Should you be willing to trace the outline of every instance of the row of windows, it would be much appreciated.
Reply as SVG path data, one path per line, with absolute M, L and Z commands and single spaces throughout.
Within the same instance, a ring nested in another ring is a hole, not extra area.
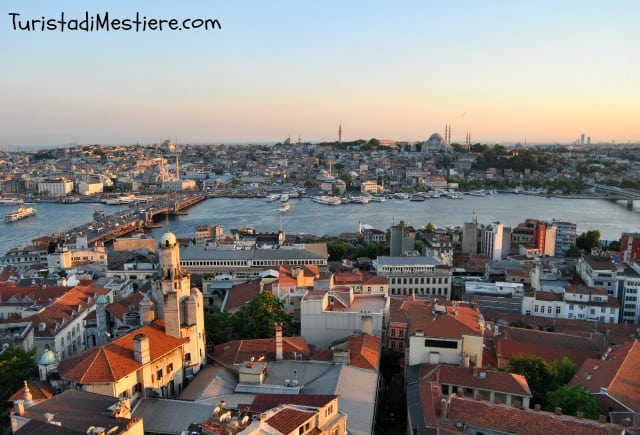
M 181 265 L 186 268 L 191 267 L 218 267 L 223 266 L 246 267 L 271 266 L 288 265 L 326 265 L 326 261 L 322 260 L 289 260 L 285 259 L 283 260 L 206 260 L 182 260 Z
M 398 350 L 399 351 L 404 351 L 404 343 L 405 342 L 401 341 L 396 342 L 395 340 L 391 340 L 393 341 L 390 341 L 391 349 L 394 351 Z
M 398 331 L 398 335 L 399 337 L 403 337 L 404 335 L 404 331 L 403 329 L 399 329 Z M 396 336 L 396 330 L 397 329 L 393 328 L 391 330 L 391 336 L 394 337 Z
M 400 278 L 390 277 L 390 284 L 449 284 L 449 277 L 437 277 L 439 278 L 434 277 L 433 280 L 429 277 L 408 277 Z
M 395 288 L 390 289 L 392 295 L 406 295 L 415 294 L 419 296 L 437 295 L 441 295 L 448 296 L 448 288 L 429 288 L 425 289 L 421 288 L 405 288 L 401 289 Z
M 534 305 L 534 312 L 544 314 L 545 312 L 545 306 Z M 555 311 L 556 315 L 561 313 L 561 309 L 560 305 L 555 307 Z M 553 309 L 552 306 L 548 306 L 547 309 L 547 314 L 552 314 Z

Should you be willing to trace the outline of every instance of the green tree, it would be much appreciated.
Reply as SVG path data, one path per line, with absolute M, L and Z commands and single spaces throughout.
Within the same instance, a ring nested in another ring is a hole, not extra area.
M 425 232 L 428 234 L 433 233 L 435 230 L 436 229 L 434 225 L 430 222 L 426 225 L 425 230 Z
M 342 241 L 337 241 L 333 242 L 327 242 L 327 249 L 329 256 L 329 261 L 340 261 L 348 256 L 348 250 L 345 243 Z
M 532 355 L 519 354 L 511 358 L 508 363 L 507 371 L 523 375 L 526 379 L 532 394 L 534 403 L 538 403 L 542 405 L 546 404 L 546 395 L 548 387 L 552 379 L 552 376 L 549 364 L 543 358 Z
M 600 407 L 599 403 L 595 397 L 591 395 L 587 388 L 583 386 L 570 387 L 565 385 L 554 391 L 549 392 L 545 409 L 552 412 L 556 407 L 562 408 L 563 414 L 576 416 L 578 411 L 582 411 L 585 417 L 591 419 L 598 419 L 600 412 Z
M 355 254 L 356 258 L 366 257 L 374 259 L 379 255 L 380 249 L 378 245 L 374 243 L 368 243 L 370 244 L 359 246 L 356 250 Z
M 205 329 L 208 346 L 214 346 L 237 338 L 233 327 L 231 316 L 228 312 L 218 312 L 216 313 L 205 316 Z
M 590 230 L 579 235 L 576 239 L 576 247 L 584 251 L 590 252 L 592 248 L 598 246 L 600 241 L 600 234 L 599 230 Z
M 11 404 L 7 402 L 10 396 L 22 387 L 24 381 L 33 379 L 37 377 L 38 373 L 37 367 L 35 363 L 35 351 L 26 351 L 20 346 L 15 348 L 9 348 L 0 354 L 0 414 L 4 416 Z M 6 424 L 3 420 L 2 424 Z
M 574 258 L 580 257 L 580 250 L 574 245 L 572 245 L 567 251 L 565 255 L 565 257 L 576 257 Z
M 292 316 L 284 312 L 284 303 L 268 291 L 263 291 L 257 295 L 237 312 L 232 315 L 232 319 L 233 329 L 238 339 L 246 339 L 269 338 L 273 337 L 276 323 L 283 323 L 283 334 L 291 336 L 295 331 Z
M 343 181 L 347 187 L 351 186 L 353 180 L 351 174 L 349 173 L 345 173 L 340 176 L 340 179 Z
M 565 356 L 560 360 L 553 361 L 550 366 L 550 372 L 553 380 L 551 384 L 548 389 L 550 390 L 554 390 L 569 383 L 575 374 L 576 372 L 576 365 L 569 358 Z

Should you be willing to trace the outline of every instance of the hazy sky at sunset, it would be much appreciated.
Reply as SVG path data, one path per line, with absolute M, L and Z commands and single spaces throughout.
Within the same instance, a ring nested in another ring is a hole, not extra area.
M 182 143 L 276 142 L 290 135 L 305 141 L 337 140 L 338 123 L 342 123 L 344 140 L 363 138 L 423 140 L 436 131 L 443 134 L 445 124 L 452 124 L 452 141 L 463 141 L 468 130 L 474 142 L 572 142 L 583 132 L 594 141 L 640 142 L 640 1 L 435 1 L 163 1 L 96 1 L 4 0 L 0 28 L 0 67 L 2 72 L 0 114 L 0 144 L 17 146 L 80 143 L 149 143 L 170 136 Z M 62 10 L 67 18 L 83 18 L 86 10 L 91 14 L 108 12 L 112 18 L 134 18 L 136 11 L 149 18 L 213 18 L 219 20 L 222 30 L 121 32 L 13 31 L 11 13 L 19 13 L 21 18 L 59 18 Z

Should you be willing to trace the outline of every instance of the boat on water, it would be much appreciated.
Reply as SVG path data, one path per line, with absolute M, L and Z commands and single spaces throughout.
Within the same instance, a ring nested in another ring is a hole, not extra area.
M 415 202 L 419 201 L 421 202 L 426 200 L 425 196 L 418 194 L 414 194 L 416 195 L 412 195 L 409 199 L 411 201 L 415 201 Z
M 276 201 L 276 200 L 280 199 L 280 194 L 273 193 L 266 195 L 266 201 L 271 202 Z
M 6 197 L 4 198 L 0 198 L 0 206 L 13 205 L 18 205 L 22 204 L 23 201 L 21 199 L 17 198 L 10 198 Z
M 409 194 L 404 192 L 398 192 L 393 194 L 393 198 L 396 199 L 400 199 L 404 200 L 409 199 Z
M 357 195 L 359 196 L 352 196 L 349 198 L 350 202 L 360 204 L 368 204 L 370 200 L 369 201 L 369 197 Z
M 464 194 L 462 192 L 456 191 L 449 191 L 445 192 L 444 195 L 442 195 L 449 199 L 462 199 L 464 198 Z
M 17 210 L 12 211 L 5 214 L 5 222 L 13 222 L 35 215 L 35 208 L 31 207 L 25 207 L 21 205 Z
M 80 198 L 71 196 L 67 196 L 69 197 L 64 197 L 60 198 L 59 202 L 65 204 L 72 204 L 80 202 Z
M 280 201 L 284 203 L 288 201 L 290 197 L 289 194 L 284 193 L 280 195 Z
M 479 190 L 476 190 L 468 192 L 469 195 L 474 196 L 479 196 L 481 197 L 486 196 L 487 192 L 483 189 Z
M 103 203 L 109 205 L 119 205 L 132 203 L 136 201 L 137 201 L 137 197 L 132 194 L 128 194 L 130 195 L 126 195 L 120 196 L 116 198 L 110 198 L 103 200 Z
M 289 202 L 281 202 L 279 206 L 279 211 L 282 212 L 287 212 L 290 210 L 291 206 Z
M 374 195 L 369 198 L 369 200 L 375 202 L 385 202 L 386 200 L 387 199 L 383 196 L 381 195 Z
M 341 198 L 332 196 L 324 195 L 318 195 L 320 196 L 315 196 L 311 199 L 317 203 L 327 205 L 340 205 L 342 202 Z

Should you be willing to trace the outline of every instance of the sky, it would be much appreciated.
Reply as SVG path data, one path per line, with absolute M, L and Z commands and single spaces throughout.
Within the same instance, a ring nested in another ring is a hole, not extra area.
M 572 143 L 584 133 L 593 142 L 640 143 L 640 2 L 636 0 L 516 1 L 473 0 L 363 1 L 263 1 L 88 1 L 3 0 L 0 27 L 0 146 L 11 147 L 103 143 L 118 144 L 155 143 L 169 137 L 181 143 L 275 143 L 289 137 L 312 142 L 337 140 L 340 123 L 345 141 L 371 138 L 422 141 L 451 125 L 451 142 L 464 142 L 468 132 L 473 143 Z M 84 18 L 86 12 L 121 19 L 140 17 L 163 19 L 216 19 L 221 27 L 212 30 L 116 31 L 38 31 L 14 30 L 14 18 L 24 25 L 31 19 Z

